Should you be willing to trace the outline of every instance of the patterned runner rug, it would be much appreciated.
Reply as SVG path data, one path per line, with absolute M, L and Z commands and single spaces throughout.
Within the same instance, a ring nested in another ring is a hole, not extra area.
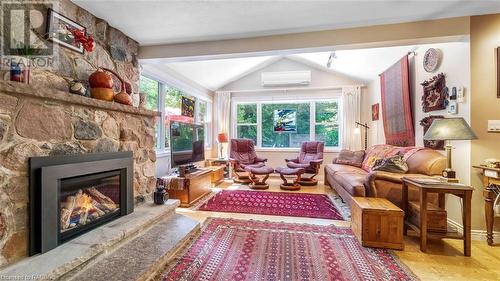
M 245 213 L 267 215 L 285 216 L 306 217 L 328 219 L 339 220 L 343 220 L 342 216 L 335 206 L 330 200 L 327 195 L 321 194 L 297 193 L 274 192 L 258 191 L 236 190 L 222 190 L 199 207 L 198 210 L 203 211 L 229 212 L 238 213 Z
M 283 280 L 323 281 L 328 280 L 382 280 L 418 280 L 397 258 L 390 250 L 363 248 L 350 229 L 332 226 L 321 226 L 262 221 L 209 218 L 200 234 L 166 270 L 161 279 L 167 281 L 218 280 L 268 280 L 272 281 Z

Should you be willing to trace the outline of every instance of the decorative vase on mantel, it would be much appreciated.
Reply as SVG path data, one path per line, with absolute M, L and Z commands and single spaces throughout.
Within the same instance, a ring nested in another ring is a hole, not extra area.
M 131 88 L 130 84 L 126 82 L 114 71 L 110 69 L 100 67 L 97 71 L 90 75 L 89 79 L 89 83 L 91 88 L 91 94 L 92 98 L 109 101 L 113 101 L 123 104 L 133 106 L 132 99 L 130 96 Z M 121 87 L 120 92 L 115 94 L 113 90 L 113 79 L 111 74 L 115 75 L 119 79 L 121 83 Z

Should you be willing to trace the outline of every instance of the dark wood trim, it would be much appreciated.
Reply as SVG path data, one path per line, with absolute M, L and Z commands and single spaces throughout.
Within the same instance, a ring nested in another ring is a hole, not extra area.
M 497 98 L 500 98 L 500 47 L 497 47 L 497 53 L 496 51 L 497 61 Z

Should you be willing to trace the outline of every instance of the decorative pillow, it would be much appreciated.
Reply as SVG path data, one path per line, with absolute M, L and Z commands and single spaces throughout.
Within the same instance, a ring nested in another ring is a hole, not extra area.
M 376 145 L 372 146 L 369 150 L 367 150 L 365 158 L 363 162 L 362 167 L 365 171 L 370 172 L 376 161 L 376 160 L 388 158 L 397 154 L 406 155 L 407 152 L 412 152 L 410 156 L 415 152 L 420 150 L 414 147 L 400 147 L 389 145 L 383 144 L 381 145 Z M 406 160 L 409 156 L 404 158 Z
M 379 159 L 375 161 L 375 163 L 372 168 L 372 171 L 383 171 L 395 173 L 406 173 L 408 170 L 408 166 L 406 162 L 403 158 L 402 154 L 398 153 L 397 155 L 384 159 Z
M 341 150 L 338 156 L 335 161 L 335 163 L 340 164 L 348 165 L 357 167 L 361 167 L 364 159 L 365 153 L 365 151 L 361 150 L 359 151 Z

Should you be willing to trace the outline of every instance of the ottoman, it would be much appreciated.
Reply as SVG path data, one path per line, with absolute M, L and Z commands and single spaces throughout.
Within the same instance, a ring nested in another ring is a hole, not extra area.
M 281 167 L 276 168 L 276 172 L 280 174 L 280 176 L 283 181 L 283 182 L 280 186 L 281 189 L 286 190 L 298 190 L 302 187 L 299 183 L 301 180 L 301 175 L 305 172 L 305 168 L 295 168 Z M 295 176 L 293 182 L 288 182 L 285 176 Z
M 246 167 L 245 170 L 250 174 L 249 178 L 251 182 L 250 181 L 249 187 L 252 189 L 267 189 L 270 187 L 269 186 L 266 182 L 270 174 L 274 172 L 274 169 L 270 167 L 266 166 L 262 167 Z

